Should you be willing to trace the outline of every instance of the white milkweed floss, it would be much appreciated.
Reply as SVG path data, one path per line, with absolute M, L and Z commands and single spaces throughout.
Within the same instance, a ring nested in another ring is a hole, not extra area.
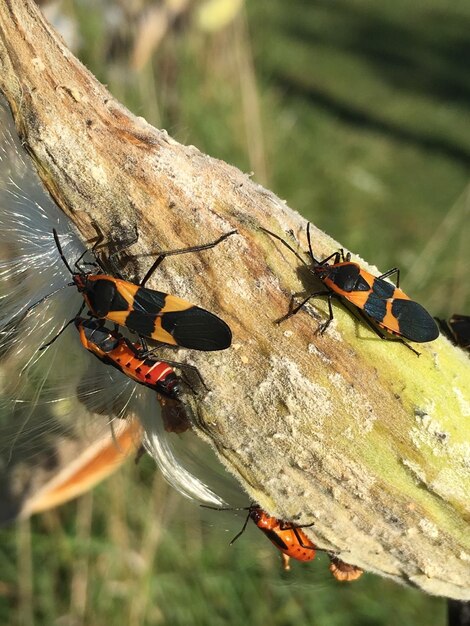
M 72 324 L 57 341 L 42 351 L 38 349 L 59 332 L 66 322 L 74 317 L 83 301 L 79 293 L 71 287 L 52 296 L 31 310 L 31 305 L 50 293 L 65 287 L 70 278 L 53 241 L 52 229 L 57 228 L 65 256 L 73 263 L 85 251 L 65 217 L 45 191 L 16 135 L 10 114 L 2 99 L 0 103 L 0 465 L 0 523 L 39 511 L 74 497 L 114 470 L 119 463 L 136 449 L 140 439 L 168 482 L 184 496 L 206 503 L 221 505 L 225 502 L 185 466 L 194 464 L 189 452 L 187 458 L 177 436 L 166 432 L 160 417 L 161 410 L 155 392 L 138 385 L 119 372 L 94 359 L 81 345 L 75 328 Z M 87 473 L 81 483 L 76 476 Z

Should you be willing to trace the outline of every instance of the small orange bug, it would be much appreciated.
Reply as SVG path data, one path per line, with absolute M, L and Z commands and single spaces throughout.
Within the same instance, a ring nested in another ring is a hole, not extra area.
M 300 527 L 290 522 L 289 523 L 269 515 L 258 504 L 253 504 L 248 507 L 236 508 L 218 508 L 201 505 L 205 508 L 210 508 L 214 510 L 247 510 L 248 514 L 241 530 L 230 542 L 230 546 L 243 534 L 246 529 L 249 519 L 252 519 L 255 524 L 282 553 L 297 560 L 304 561 L 312 561 L 315 557 L 316 551 L 326 551 L 318 549 L 301 529 L 314 525 L 312 524 Z
M 257 505 L 251 505 L 248 510 L 248 516 L 242 529 L 231 542 L 232 543 L 245 531 L 248 520 L 251 518 L 256 525 L 279 550 L 284 554 L 297 560 L 306 562 L 314 559 L 318 549 L 315 545 L 306 535 L 301 528 L 289 522 L 286 522 L 269 515 Z
M 271 516 L 257 504 L 253 504 L 248 507 L 234 508 L 220 508 L 202 505 L 200 506 L 214 510 L 247 510 L 248 514 L 241 530 L 231 541 L 230 546 L 243 534 L 250 518 L 256 525 L 281 552 L 283 568 L 286 572 L 290 570 L 289 558 L 305 562 L 312 561 L 315 557 L 317 552 L 326 552 L 330 559 L 330 571 L 337 581 L 355 581 L 364 573 L 362 569 L 344 562 L 327 550 L 320 549 L 309 539 L 302 529 L 314 525 L 297 526 L 291 522 L 287 522 Z

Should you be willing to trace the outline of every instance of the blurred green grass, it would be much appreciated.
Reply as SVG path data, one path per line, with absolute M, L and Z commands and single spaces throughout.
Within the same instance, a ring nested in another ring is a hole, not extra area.
M 80 35 L 79 58 L 132 110 L 181 140 L 247 171 L 348 248 L 384 270 L 397 265 L 403 269 L 403 288 L 437 315 L 470 311 L 467 272 L 469 207 L 467 192 L 470 149 L 469 113 L 470 77 L 468 72 L 470 4 L 446 1 L 375 3 L 370 0 L 265 2 L 252 0 L 228 27 L 208 34 L 201 29 L 193 9 L 173 19 L 150 59 L 138 70 L 130 72 L 128 63 L 139 29 L 130 9 L 140 5 L 129 1 L 125 21 L 118 21 L 121 3 L 66 0 L 61 7 L 76 26 Z M 198 626 L 258 624 L 335 626 L 340 625 L 445 625 L 445 602 L 370 575 L 349 586 L 332 581 L 324 555 L 311 564 L 294 563 L 290 573 L 282 573 L 277 552 L 253 526 L 232 548 L 227 545 L 243 521 L 229 513 L 203 511 L 170 491 L 146 459 L 137 468 L 130 464 L 85 498 L 1 532 L 0 563 L 0 623 L 16 625 L 147 625 Z
M 441 625 L 445 623 L 445 603 L 368 574 L 352 585 L 335 584 L 327 570 L 328 559 L 323 555 L 311 564 L 293 563 L 291 573 L 282 573 L 278 553 L 252 524 L 237 543 L 229 547 L 229 540 L 241 526 L 242 518 L 233 519 L 230 513 L 204 512 L 202 521 L 199 509 L 168 490 L 162 479 L 154 475 L 152 465 L 150 472 L 128 467 L 79 501 L 23 523 L 17 531 L 2 531 L 2 581 L 10 587 L 0 602 L 0 618 L 4 624 L 89 624 L 94 626 L 140 624 L 170 624 L 179 626 L 263 624 L 284 625 L 296 624 L 341 625 Z M 35 622 L 26 619 L 29 608 L 34 613 Z

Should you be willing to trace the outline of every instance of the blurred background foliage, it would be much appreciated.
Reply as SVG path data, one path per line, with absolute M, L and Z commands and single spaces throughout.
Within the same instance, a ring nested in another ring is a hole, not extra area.
M 437 0 L 385 3 L 362 0 L 64 0 L 40 5 L 80 59 L 131 110 L 179 140 L 242 168 L 351 250 L 384 270 L 399 265 L 405 290 L 437 316 L 469 312 L 468 267 L 469 214 L 468 175 L 470 160 L 470 73 L 470 3 Z M 293 563 L 292 572 L 282 573 L 277 552 L 253 526 L 232 548 L 227 545 L 242 523 L 240 515 L 204 511 L 170 491 L 148 460 L 135 466 L 132 462 L 90 494 L 57 510 L 1 531 L 0 564 L 0 623 L 13 625 L 104 626 L 169 624 L 173 626 L 265 624 L 280 625 L 444 625 L 445 600 L 428 597 L 369 574 L 349 586 L 332 581 L 324 555 L 311 564 Z

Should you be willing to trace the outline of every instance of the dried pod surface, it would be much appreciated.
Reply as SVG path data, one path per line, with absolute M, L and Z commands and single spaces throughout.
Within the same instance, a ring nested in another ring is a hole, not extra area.
M 283 236 L 291 229 L 305 250 L 305 222 L 277 198 L 236 169 L 177 142 L 124 109 L 67 50 L 31 0 L 4 0 L 0 6 L 0 88 L 9 101 L 18 129 L 50 193 L 87 240 L 93 236 L 91 221 L 96 220 L 108 236 L 115 239 L 138 224 L 140 237 L 130 252 L 138 255 L 203 243 L 235 228 L 240 232 L 210 251 L 168 259 L 149 285 L 183 297 L 221 315 L 233 329 L 234 343 L 230 350 L 213 354 L 177 353 L 198 367 L 211 391 L 192 405 L 199 433 L 215 447 L 226 466 L 239 478 L 253 499 L 278 518 L 316 526 L 305 531 L 320 547 L 330 549 L 350 563 L 433 593 L 461 599 L 470 599 L 470 513 L 469 358 L 443 338 L 419 346 L 420 358 L 400 344 L 382 341 L 340 307 L 335 307 L 335 320 L 323 337 L 314 331 L 327 314 L 327 303 L 314 301 L 302 312 L 280 325 L 273 323 L 287 312 L 291 293 L 315 290 L 319 285 L 298 269 L 300 263 L 284 247 L 256 228 L 261 225 Z M 338 244 L 319 231 L 312 232 L 316 256 L 323 257 L 335 250 Z M 143 276 L 151 257 L 140 257 L 128 271 Z

